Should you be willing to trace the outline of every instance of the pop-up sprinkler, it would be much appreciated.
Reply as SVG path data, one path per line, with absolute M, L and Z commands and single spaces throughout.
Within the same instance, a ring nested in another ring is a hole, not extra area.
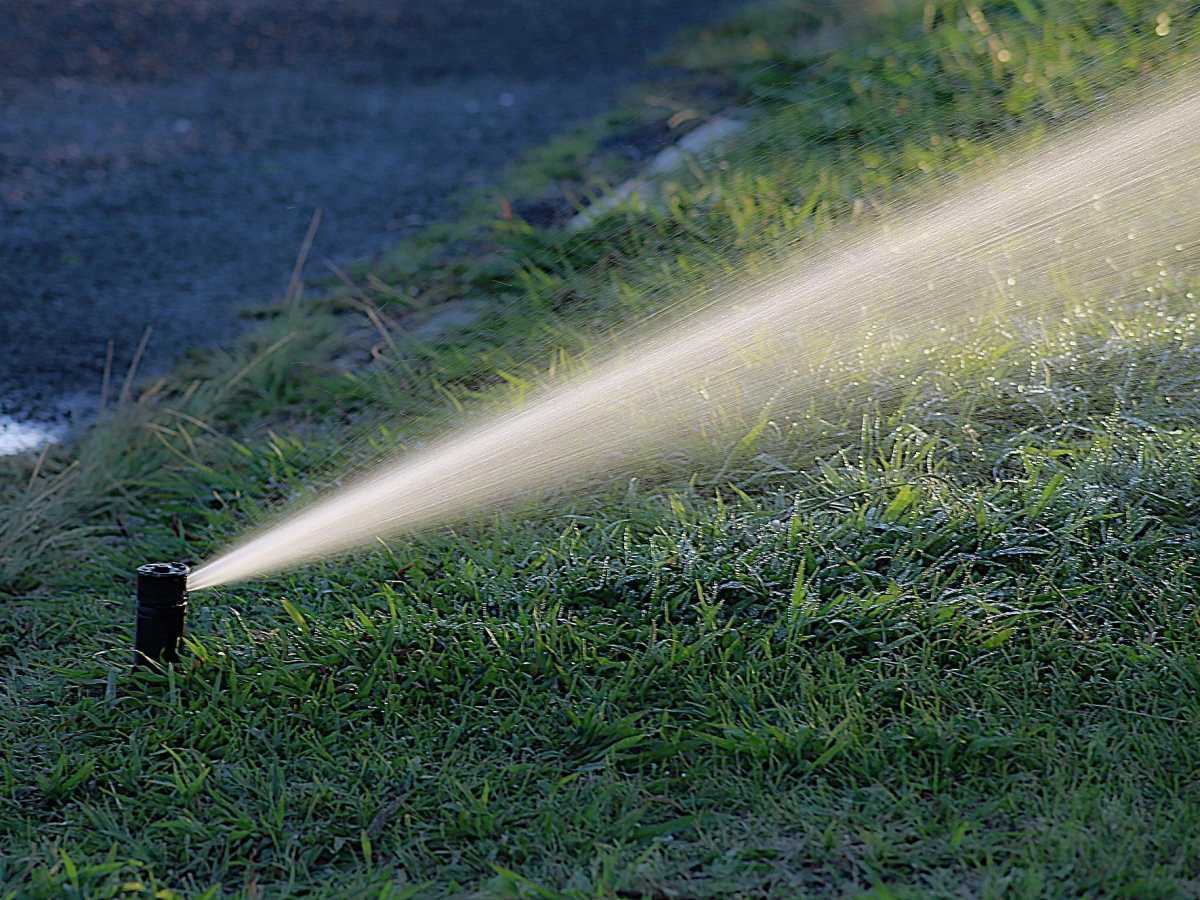
M 181 562 L 143 564 L 137 571 L 137 609 L 134 668 L 148 667 L 160 669 L 179 660 L 179 649 L 184 633 L 187 608 L 187 579 L 190 569 Z

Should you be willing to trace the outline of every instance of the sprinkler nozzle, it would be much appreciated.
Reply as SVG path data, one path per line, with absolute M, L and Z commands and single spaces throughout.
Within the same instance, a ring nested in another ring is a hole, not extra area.
M 190 569 L 181 562 L 145 564 L 137 569 L 137 607 L 134 669 L 146 667 L 160 669 L 179 660 L 179 648 L 184 632 L 187 608 L 187 579 Z

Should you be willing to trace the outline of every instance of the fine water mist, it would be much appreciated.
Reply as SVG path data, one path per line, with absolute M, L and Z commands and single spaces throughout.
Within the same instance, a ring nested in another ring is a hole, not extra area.
M 984 182 L 954 191 L 941 202 L 895 217 L 799 263 L 784 263 L 774 277 L 728 295 L 718 309 L 634 346 L 591 375 L 545 393 L 518 411 L 496 416 L 380 467 L 373 473 L 264 529 L 198 568 L 188 581 L 193 591 L 247 579 L 372 542 L 378 537 L 450 523 L 535 492 L 672 451 L 731 404 L 759 404 L 817 389 L 806 377 L 808 354 L 849 351 L 869 340 L 926 340 L 937 328 L 1014 299 L 1054 296 L 1057 284 L 1088 292 L 1121 290 L 1138 274 L 1200 246 L 1200 91 L 1160 92 L 1154 103 L 1047 144 L 1028 158 L 998 169 Z

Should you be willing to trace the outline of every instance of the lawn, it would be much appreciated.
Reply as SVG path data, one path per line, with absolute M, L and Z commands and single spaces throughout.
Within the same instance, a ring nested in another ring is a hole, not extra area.
M 879 343 L 809 361 L 810 390 L 785 407 L 738 409 L 679 451 L 312 565 L 193 595 L 186 661 L 165 676 L 131 677 L 132 569 L 148 559 L 203 560 L 250 530 L 395 452 L 415 449 L 476 416 L 519 407 L 541 386 L 583 376 L 646 323 L 680 320 L 712 300 L 711 285 L 764 273 L 781 254 L 800 254 L 1036 148 L 1182 70 L 1200 46 L 1190 5 L 1122 0 L 876 3 L 865 16 L 792 2 L 766 4 L 680 41 L 665 54 L 689 100 L 654 108 L 656 127 L 716 98 L 749 112 L 743 135 L 580 232 L 528 224 L 519 210 L 563 206 L 629 174 L 603 153 L 609 123 L 565 137 L 466 202 L 464 213 L 309 302 L 265 307 L 252 334 L 218 357 L 195 355 L 162 383 L 130 384 L 106 421 L 73 444 L 4 465 L 0 535 L 0 897 L 324 898 L 1137 897 L 1200 897 L 1200 465 L 1200 326 L 1194 246 L 1095 295 L 1069 283 L 948 326 L 931 341 Z M 411 326 L 465 301 L 486 310 L 478 321 L 425 342 Z

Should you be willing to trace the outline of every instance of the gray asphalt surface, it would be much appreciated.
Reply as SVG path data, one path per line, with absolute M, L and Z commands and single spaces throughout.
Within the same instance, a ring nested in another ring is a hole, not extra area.
M 57 429 L 70 416 L 86 418 L 99 400 L 107 341 L 116 343 L 114 371 L 123 373 L 146 326 L 154 328 L 141 371 L 161 370 L 184 347 L 222 339 L 237 329 L 236 307 L 281 295 L 314 208 L 325 213 L 310 260 L 368 257 L 410 229 L 445 214 L 448 194 L 468 181 L 485 178 L 519 150 L 609 106 L 622 83 L 645 75 L 644 59 L 675 30 L 727 12 L 737 0 L 76 0 L 0 0 L 0 454 L 40 440 L 29 428 Z

